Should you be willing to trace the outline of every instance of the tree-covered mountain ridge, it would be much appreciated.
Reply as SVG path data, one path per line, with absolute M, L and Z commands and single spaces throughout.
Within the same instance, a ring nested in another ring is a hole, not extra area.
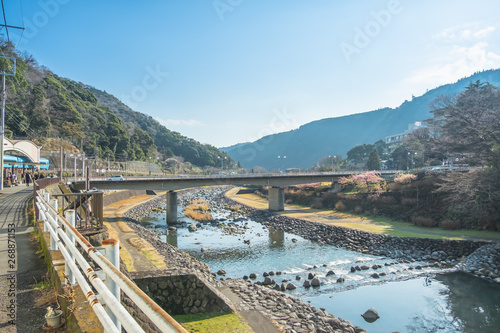
M 21 54 L 9 43 L 0 44 L 1 55 L 16 58 L 16 76 L 6 76 L 6 87 L 7 93 L 5 119 L 5 135 L 10 138 L 30 138 L 43 146 L 47 138 L 61 138 L 71 142 L 79 149 L 85 151 L 86 155 L 113 160 L 136 160 L 143 161 L 158 157 L 163 160 L 175 156 L 200 167 L 217 165 L 219 157 L 228 156 L 212 145 L 202 144 L 175 131 L 171 131 L 150 116 L 134 111 L 112 95 L 85 84 L 61 77 L 40 65 L 31 55 Z M 2 69 L 9 67 L 10 60 L 2 58 L 0 62 Z
M 285 168 L 309 168 L 324 156 L 331 155 L 346 156 L 347 151 L 356 146 L 366 143 L 373 143 L 388 136 L 402 133 L 408 129 L 408 125 L 415 122 L 421 122 L 432 117 L 430 112 L 432 103 L 438 96 L 456 95 L 472 82 L 481 81 L 490 83 L 496 86 L 500 86 L 500 69 L 492 69 L 479 72 L 461 79 L 454 83 L 447 84 L 428 91 L 424 94 L 405 101 L 397 108 L 383 108 L 367 112 L 318 120 L 305 124 L 294 130 L 266 136 L 254 142 L 237 144 L 229 147 L 220 148 L 241 163 L 243 167 L 250 168 L 260 166 L 270 170 Z M 278 159 L 278 156 L 286 156 L 286 159 Z

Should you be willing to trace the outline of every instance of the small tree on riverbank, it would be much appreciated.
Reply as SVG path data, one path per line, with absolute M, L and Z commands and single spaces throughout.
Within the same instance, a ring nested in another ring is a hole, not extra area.
M 344 187 L 352 186 L 355 191 L 362 192 L 375 192 L 378 194 L 382 193 L 385 185 L 384 179 L 380 177 L 380 173 L 375 171 L 371 171 L 365 173 L 352 175 L 348 177 L 343 177 L 339 178 L 338 183 Z

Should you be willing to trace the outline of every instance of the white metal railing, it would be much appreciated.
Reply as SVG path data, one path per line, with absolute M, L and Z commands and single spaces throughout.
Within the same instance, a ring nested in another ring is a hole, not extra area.
M 107 332 L 121 332 L 121 326 L 128 332 L 145 332 L 121 304 L 120 299 L 120 289 L 124 292 L 162 332 L 188 332 L 181 326 L 131 281 L 119 271 L 119 243 L 116 239 L 103 241 L 104 255 L 87 241 L 74 227 L 76 216 L 75 210 L 67 210 L 64 218 L 58 213 L 57 200 L 50 200 L 50 194 L 42 189 L 36 192 L 36 206 L 38 210 L 40 219 L 44 221 L 44 230 L 50 234 L 50 249 L 60 251 L 65 261 L 65 274 L 69 276 L 70 283 L 79 285 L 96 315 Z M 76 246 L 77 243 L 102 270 L 96 272 L 85 259 Z M 94 293 L 90 285 L 97 291 L 98 295 Z

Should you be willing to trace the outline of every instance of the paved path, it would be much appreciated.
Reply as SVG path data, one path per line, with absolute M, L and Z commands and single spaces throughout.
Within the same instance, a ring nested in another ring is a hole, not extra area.
M 45 311 L 42 307 L 35 305 L 34 291 L 31 286 L 41 281 L 47 272 L 43 262 L 36 254 L 37 249 L 34 242 L 30 241 L 30 232 L 35 228 L 28 225 L 28 218 L 26 212 L 29 200 L 33 197 L 33 187 L 21 185 L 13 187 L 5 188 L 0 191 L 0 332 L 10 333 L 15 332 L 25 333 L 42 331 Z

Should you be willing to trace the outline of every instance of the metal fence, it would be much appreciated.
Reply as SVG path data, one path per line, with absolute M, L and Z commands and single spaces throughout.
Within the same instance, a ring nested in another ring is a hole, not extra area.
M 68 276 L 71 284 L 77 282 L 93 310 L 107 332 L 121 332 L 121 326 L 128 332 L 145 332 L 121 304 L 120 299 L 120 289 L 124 292 L 162 332 L 188 332 L 181 326 L 120 271 L 119 266 L 119 243 L 116 239 L 103 241 L 102 248 L 95 248 L 75 229 L 76 217 L 76 212 L 72 209 L 65 210 L 64 217 L 58 212 L 58 200 L 51 198 L 49 193 L 42 189 L 36 191 L 35 201 L 38 215 L 40 220 L 44 221 L 44 230 L 50 234 L 50 249 L 60 251 L 65 261 L 65 272 Z M 94 270 L 81 253 L 79 249 L 86 253 L 101 270 Z

